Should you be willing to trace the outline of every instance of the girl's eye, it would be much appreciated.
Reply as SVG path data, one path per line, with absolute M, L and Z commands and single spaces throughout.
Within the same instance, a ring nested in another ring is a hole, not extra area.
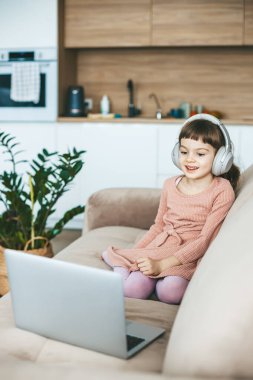
M 181 151 L 179 152 L 183 155 L 187 154 L 187 152 L 185 151 Z
M 204 153 L 198 153 L 198 156 L 201 157 L 205 155 Z

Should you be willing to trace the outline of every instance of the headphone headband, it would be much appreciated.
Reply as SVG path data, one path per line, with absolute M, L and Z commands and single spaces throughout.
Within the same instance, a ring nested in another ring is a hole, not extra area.
M 230 138 L 227 130 L 225 126 L 219 119 L 212 115 L 203 113 L 201 113 L 192 116 L 186 120 L 183 124 L 183 127 L 187 124 L 195 120 L 207 120 L 218 126 L 219 126 L 220 129 L 224 137 L 225 141 L 225 150 L 228 151 L 232 151 L 232 146 Z

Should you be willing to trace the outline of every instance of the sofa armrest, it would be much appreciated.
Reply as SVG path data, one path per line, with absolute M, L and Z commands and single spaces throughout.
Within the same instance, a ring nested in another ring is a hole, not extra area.
M 105 226 L 126 226 L 144 229 L 148 229 L 154 222 L 157 213 L 161 191 L 160 189 L 142 188 L 108 188 L 96 192 L 90 196 L 87 202 L 85 210 L 85 219 L 83 231 L 84 232 L 97 228 Z

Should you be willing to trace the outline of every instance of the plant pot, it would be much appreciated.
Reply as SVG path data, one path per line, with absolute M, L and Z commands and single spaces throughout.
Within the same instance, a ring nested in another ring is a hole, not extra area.
M 19 252 L 24 252 L 29 254 L 33 254 L 50 258 L 54 257 L 53 256 L 53 252 L 51 243 L 46 238 L 42 237 L 35 237 L 35 238 L 28 241 L 25 246 L 23 251 Z M 4 247 L 0 247 L 0 296 L 2 296 L 8 292 L 9 290 L 8 278 L 7 271 L 4 254 Z M 33 240 L 45 240 L 45 243 L 43 248 L 33 249 L 28 249 Z

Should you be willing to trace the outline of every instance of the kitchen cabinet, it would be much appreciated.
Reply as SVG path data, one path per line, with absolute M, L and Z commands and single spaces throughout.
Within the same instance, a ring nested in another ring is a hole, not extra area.
M 240 127 L 241 126 L 234 125 L 228 126 L 230 125 L 226 125 L 226 127 L 229 133 L 232 144 L 234 159 L 235 164 L 238 165 L 241 169 L 242 161 L 242 155 L 240 142 L 242 131 Z
M 0 43 L 0 48 L 12 49 L 57 48 L 58 28 L 58 19 L 57 12 L 58 0 L 45 0 L 41 1 L 27 0 L 7 0 L 1 1 L 0 10 L 0 34 L 1 38 Z
M 253 127 L 251 126 L 245 126 L 241 125 L 243 126 L 237 126 L 240 131 L 240 138 L 238 150 L 239 150 L 239 164 L 241 171 L 242 171 L 246 170 L 249 166 L 253 164 L 252 144 L 253 140 Z
M 152 31 L 152 46 L 183 46 L 242 45 L 243 41 L 244 13 L 244 0 L 228 0 L 224 1 L 216 0 L 174 0 L 170 1 L 164 0 L 153 0 Z
M 181 173 L 179 169 L 174 165 L 171 158 L 171 154 L 175 144 L 178 140 L 178 136 L 182 125 L 178 123 L 176 124 L 164 125 L 158 125 L 158 142 L 157 147 L 158 153 L 157 176 L 157 186 L 162 188 L 165 179 Z
M 37 155 L 43 148 L 47 148 L 48 151 L 51 152 L 55 151 L 55 123 L 38 123 L 34 122 L 28 123 L 6 123 L 0 123 L 0 131 L 3 132 L 8 133 L 15 138 L 15 142 L 19 143 L 15 151 L 21 151 L 21 153 L 16 156 L 16 161 L 22 160 L 26 160 L 28 162 L 23 162 L 17 165 L 16 169 L 18 173 L 26 175 L 26 173 L 30 168 L 30 162 L 35 159 Z M 12 164 L 6 160 L 9 159 L 8 155 L 3 153 L 3 149 L 2 148 L 0 153 L 1 161 L 1 173 L 5 170 L 10 170 Z M 0 212 L 4 211 L 0 202 Z M 28 185 L 28 177 L 27 179 L 27 187 Z
M 64 46 L 68 48 L 97 47 L 123 47 L 146 46 L 239 46 L 253 43 L 253 32 L 252 19 L 253 7 L 252 0 L 178 0 L 169 1 L 165 0 L 133 0 L 126 2 L 122 0 L 115 2 L 108 0 L 65 0 L 65 39 Z
M 156 187 L 156 177 L 157 131 L 152 125 L 130 124 L 105 124 L 101 123 L 94 125 L 85 125 L 82 132 L 82 140 L 86 142 L 87 148 L 86 165 L 83 178 L 84 184 L 84 199 L 94 192 L 102 188 L 115 187 Z
M 244 39 L 244 44 L 247 45 L 252 45 L 253 43 L 253 1 L 251 0 L 245 0 L 245 20 Z
M 45 148 L 49 151 L 54 151 L 56 142 L 55 137 L 55 123 L 22 122 L 18 122 L 14 123 L 10 122 L 0 123 L 0 131 L 3 132 L 8 133 L 15 138 L 17 143 L 19 143 L 16 149 L 22 152 L 17 156 L 17 160 L 27 160 L 27 163 L 21 163 L 18 167 L 22 173 L 26 172 L 29 166 L 28 162 L 35 158 L 40 151 Z M 1 153 L 1 171 L 2 173 L 3 164 L 6 168 L 9 164 L 9 163 L 5 161 L 7 155 Z
M 128 1 L 122 0 L 115 1 L 105 0 L 65 0 L 65 41 L 64 46 L 69 48 L 78 47 L 90 47 L 145 46 L 150 45 L 150 8 L 151 0 L 132 0 Z
M 156 187 L 156 154 L 157 150 L 156 145 L 156 129 L 152 125 L 124 124 L 84 123 L 86 124 L 72 123 L 59 123 L 57 127 L 57 150 L 62 151 L 74 146 L 77 148 L 86 150 L 84 157 L 85 164 L 82 170 L 77 176 L 72 186 L 70 191 L 63 195 L 58 204 L 56 215 L 64 212 L 71 207 L 80 204 L 85 204 L 89 196 L 94 192 L 103 188 L 114 187 Z M 71 226 L 82 226 L 82 215 L 79 215 L 71 222 Z
M 86 172 L 86 168 L 87 154 L 84 152 L 83 159 L 85 163 L 81 171 L 79 172 L 70 185 L 69 190 L 58 200 L 55 214 L 51 218 L 50 222 L 55 221 L 55 222 L 67 211 L 73 207 L 80 205 L 84 205 L 85 201 L 83 178 Z M 87 151 L 88 150 L 87 143 L 86 139 L 83 139 L 82 136 L 83 124 L 75 123 L 61 124 L 57 124 L 55 129 L 56 135 L 56 143 L 55 148 L 59 153 L 63 153 L 74 148 Z M 66 227 L 77 228 L 81 228 L 83 223 L 83 214 L 79 214 L 73 219 L 69 223 Z

